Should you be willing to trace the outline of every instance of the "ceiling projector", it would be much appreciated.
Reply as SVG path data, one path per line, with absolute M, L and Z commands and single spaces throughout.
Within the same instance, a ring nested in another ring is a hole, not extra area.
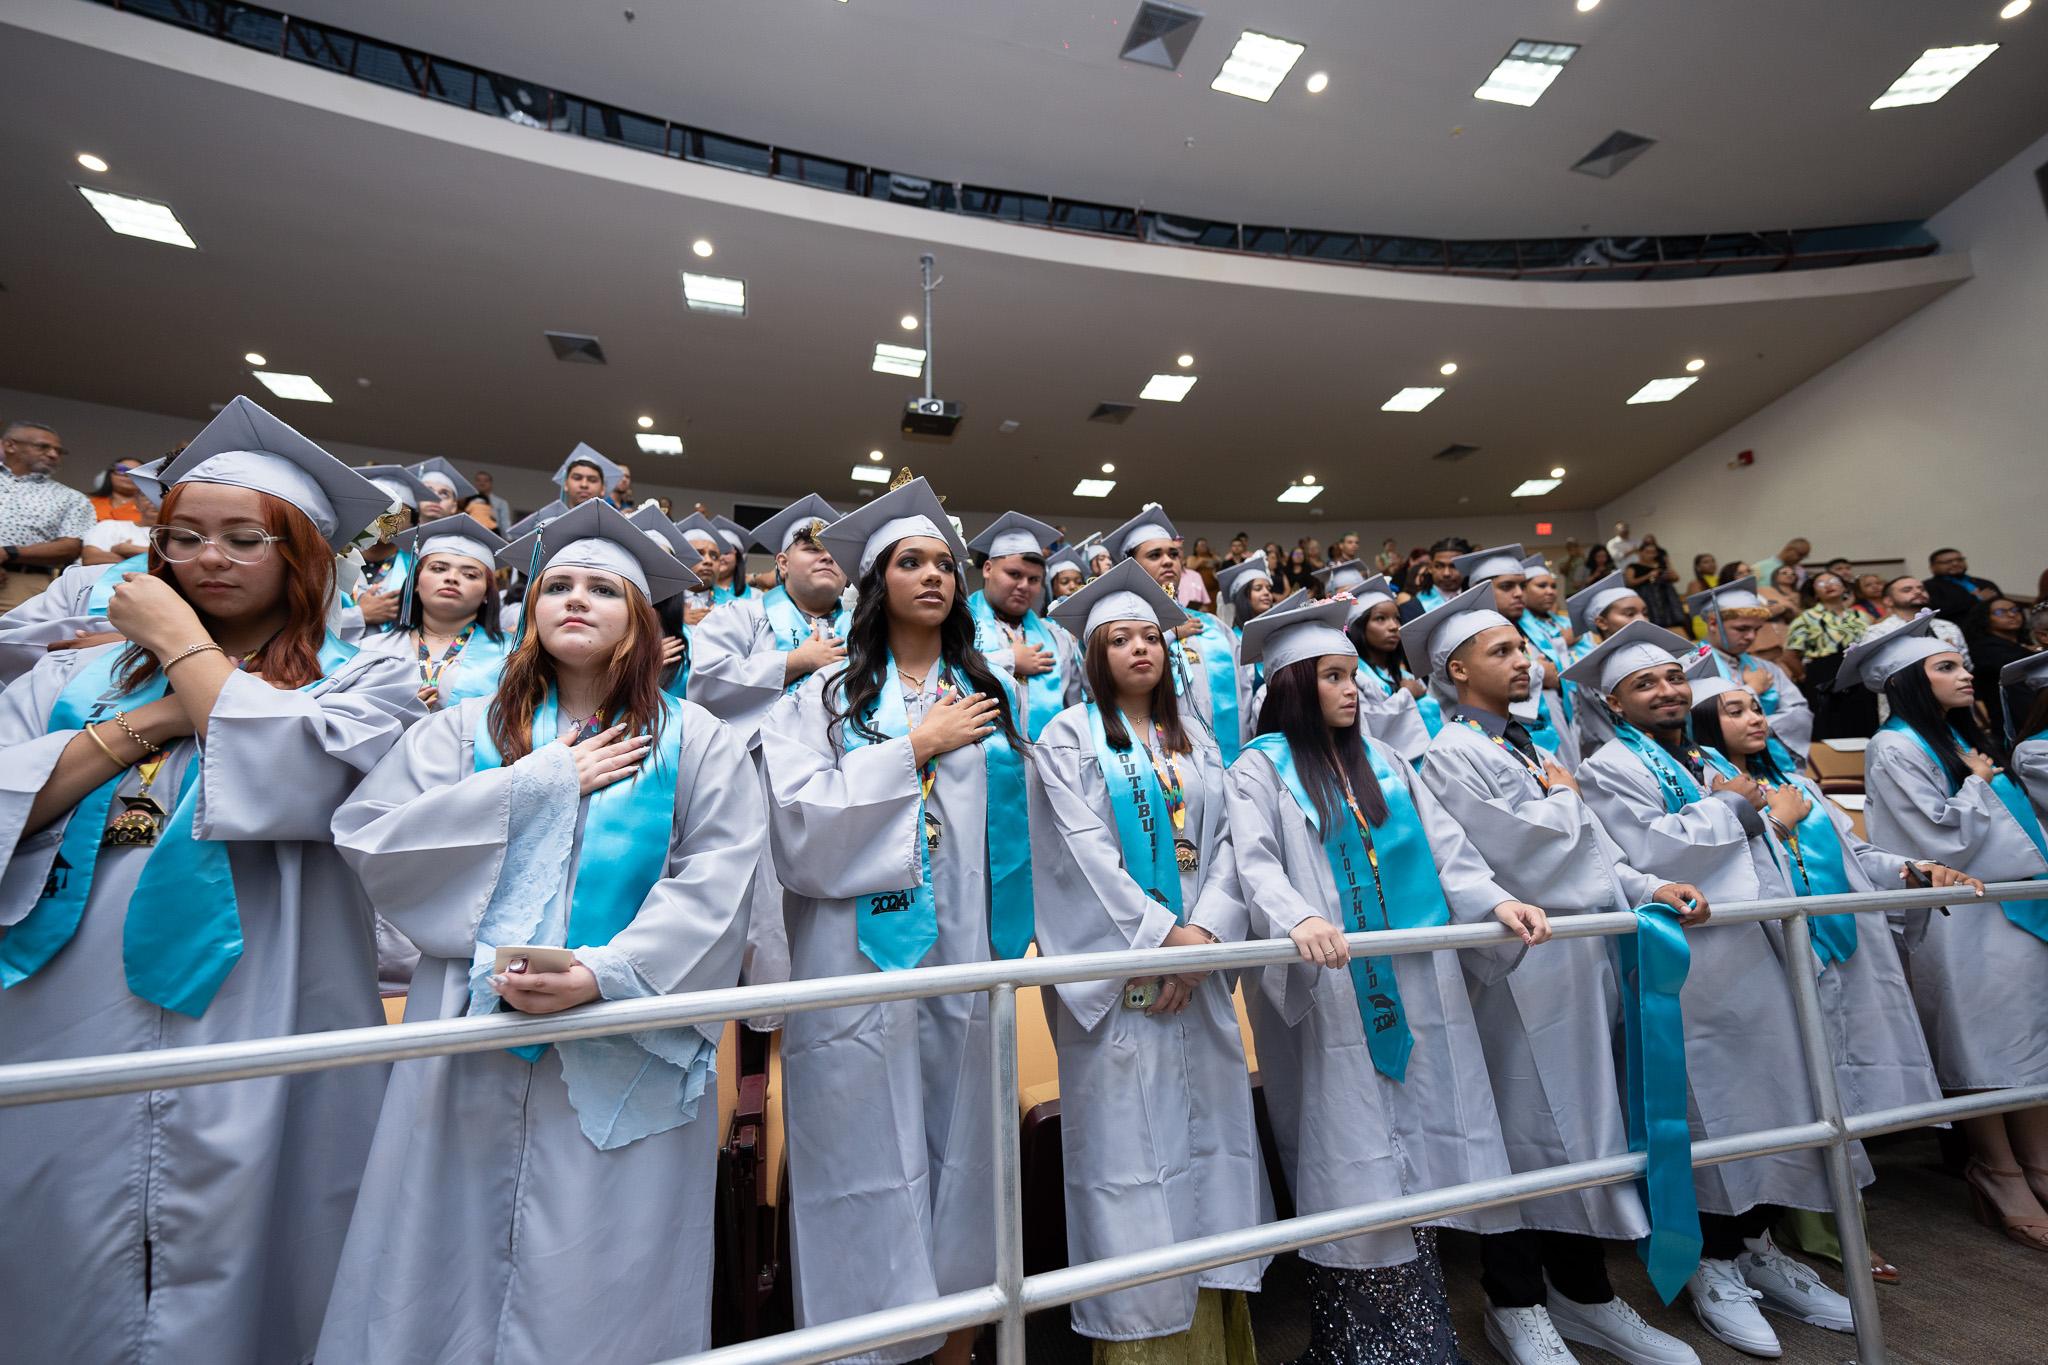
M 961 419 L 961 410 L 958 404 L 933 397 L 918 397 L 907 401 L 901 426 L 903 435 L 939 438 L 952 438 Z

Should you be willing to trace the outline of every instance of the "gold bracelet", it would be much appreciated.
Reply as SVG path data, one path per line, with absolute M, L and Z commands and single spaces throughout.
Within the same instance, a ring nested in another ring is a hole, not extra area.
M 196 654 L 211 651 L 220 653 L 225 657 L 227 652 L 218 643 L 211 641 L 204 641 L 189 646 L 178 655 L 164 662 L 162 668 L 165 673 L 175 664 L 191 657 Z
M 102 751 L 110 762 L 120 769 L 125 769 L 133 765 L 120 759 L 102 737 L 98 735 L 94 723 L 87 722 L 83 727 L 84 731 Z
M 116 712 L 113 718 L 127 736 L 149 755 L 153 756 L 163 752 L 162 746 L 152 743 L 139 734 L 133 727 L 127 718 L 126 713 Z

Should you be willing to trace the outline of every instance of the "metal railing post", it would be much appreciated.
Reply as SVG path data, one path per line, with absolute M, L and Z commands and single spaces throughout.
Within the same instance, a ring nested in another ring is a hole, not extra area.
M 997 1325 L 997 1360 L 1000 1365 L 1026 1365 L 1023 1293 L 1023 1221 L 1021 1179 L 1021 1154 L 1015 985 L 1003 982 L 989 992 L 991 1066 L 994 1083 L 991 1103 L 995 1141 L 994 1180 L 996 1243 L 996 1285 L 1005 1306 Z
M 1798 1032 L 1817 1116 L 1834 1134 L 1821 1151 L 1835 1213 L 1845 1290 L 1851 1309 L 1857 1345 L 1856 1365 L 1885 1365 L 1887 1359 L 1859 1193 L 1855 1184 L 1846 1126 L 1816 982 L 1819 960 L 1814 954 L 1808 915 L 1802 908 L 1784 919 L 1785 968 L 1798 1024 Z

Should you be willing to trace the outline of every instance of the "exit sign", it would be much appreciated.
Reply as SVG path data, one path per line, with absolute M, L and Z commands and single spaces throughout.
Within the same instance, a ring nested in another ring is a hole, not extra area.
M 1553 523 L 1547 522 L 1537 522 L 1535 525 L 1535 534 L 1539 536 L 1548 536 L 1552 534 L 1553 530 Z

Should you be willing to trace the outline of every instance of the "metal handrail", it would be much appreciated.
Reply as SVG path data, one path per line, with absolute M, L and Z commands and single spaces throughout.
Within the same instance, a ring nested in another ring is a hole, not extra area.
M 1025 1313 L 1204 1269 L 1378 1230 L 1637 1177 L 1645 1166 L 1641 1154 L 1624 1154 L 1454 1186 L 1204 1237 L 1027 1277 L 1022 1274 L 1022 1197 L 1016 1114 L 1015 991 L 1020 987 L 1279 964 L 1299 959 L 1293 943 L 1285 939 L 962 964 L 598 1003 L 545 1018 L 498 1014 L 169 1049 L 147 1053 L 0 1065 L 0 1107 L 33 1104 L 734 1020 L 739 1018 L 974 992 L 991 996 L 997 1281 L 987 1286 L 723 1348 L 691 1359 L 723 1365 L 801 1365 L 985 1323 L 996 1323 L 1001 1365 L 1023 1365 Z M 1937 909 L 2048 897 L 2048 881 L 1993 883 L 1981 899 L 1948 888 L 1761 900 L 1716 908 L 1710 927 L 1780 920 L 1785 926 L 1786 970 L 1817 1115 L 1814 1121 L 1694 1143 L 1695 1166 L 1818 1147 L 1824 1151 L 1846 1266 L 1867 1260 L 1847 1144 L 1864 1136 L 2048 1103 L 2048 1085 L 2021 1087 L 1847 1116 L 1841 1110 L 1812 970 L 1809 916 Z M 1348 934 L 1353 954 L 1380 956 L 1474 948 L 1519 941 L 1504 925 L 1475 924 Z M 1861 1365 L 1881 1365 L 1886 1358 L 1871 1280 L 1846 1275 Z M 1560 916 L 1551 922 L 1556 939 L 1608 937 L 1635 931 L 1632 912 Z

